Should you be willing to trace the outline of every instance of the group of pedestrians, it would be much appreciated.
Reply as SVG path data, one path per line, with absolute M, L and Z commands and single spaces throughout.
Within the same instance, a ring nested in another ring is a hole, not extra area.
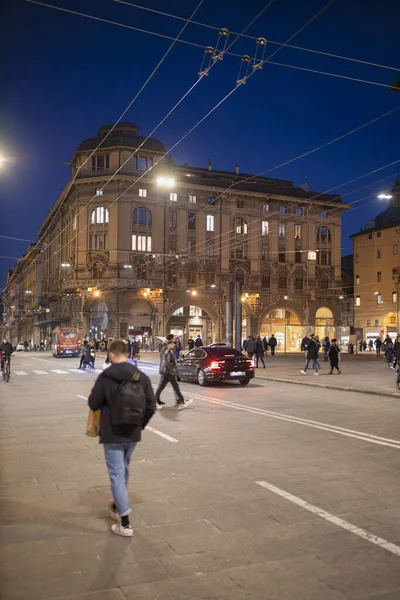
M 242 345 L 244 350 L 249 358 L 254 360 L 254 364 L 255 368 L 259 367 L 260 361 L 264 369 L 265 367 L 265 359 L 264 357 L 268 355 L 268 347 L 271 351 L 271 356 L 275 356 L 275 349 L 277 345 L 277 341 L 274 335 L 272 334 L 268 341 L 265 335 L 261 340 L 261 336 L 254 337 L 250 335 L 247 339 L 244 340 Z
M 94 341 L 83 340 L 80 362 L 78 370 L 86 370 L 87 367 L 92 370 L 96 370 L 95 369 L 96 350 Z
M 305 335 L 301 343 L 301 350 L 305 352 L 306 359 L 304 369 L 300 371 L 304 375 L 306 374 L 311 361 L 313 362 L 314 375 L 318 376 L 321 366 L 319 360 L 319 352 L 322 346 L 324 353 L 324 361 L 330 363 L 330 370 L 329 375 L 333 374 L 335 369 L 339 375 L 343 372 L 339 369 L 340 355 L 341 350 L 335 337 L 331 341 L 327 335 L 321 343 L 318 336 L 313 333 Z

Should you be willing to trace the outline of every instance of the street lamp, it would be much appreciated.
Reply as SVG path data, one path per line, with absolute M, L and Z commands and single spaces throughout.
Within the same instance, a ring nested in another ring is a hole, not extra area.
M 378 195 L 378 199 L 382 199 L 389 200 L 393 198 L 394 197 L 390 194 L 383 192 Z
M 169 189 L 174 187 L 175 185 L 175 181 L 172 177 L 166 176 L 161 176 L 156 179 L 156 182 L 159 187 L 163 187 Z

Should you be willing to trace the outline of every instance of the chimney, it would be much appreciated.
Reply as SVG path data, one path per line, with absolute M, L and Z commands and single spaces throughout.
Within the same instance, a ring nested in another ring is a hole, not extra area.
M 236 175 L 239 175 L 239 164 L 237 164 L 236 163 L 235 168 Z
M 212 163 L 210 157 L 208 160 L 208 171 L 211 171 L 212 169 Z

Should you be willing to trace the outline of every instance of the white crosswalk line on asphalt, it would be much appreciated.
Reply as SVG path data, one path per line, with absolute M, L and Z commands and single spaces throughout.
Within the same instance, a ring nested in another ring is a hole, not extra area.
M 70 368 L 69 371 L 74 373 L 78 373 L 81 374 L 85 372 L 77 368 Z
M 25 376 L 28 375 L 27 372 L 23 371 L 14 371 L 14 374 L 19 375 Z
M 57 369 L 53 369 L 51 370 L 53 373 L 60 374 L 68 374 L 68 372 L 63 370 Z
M 39 370 L 33 370 L 34 373 L 38 375 L 48 375 L 49 373 L 45 371 Z

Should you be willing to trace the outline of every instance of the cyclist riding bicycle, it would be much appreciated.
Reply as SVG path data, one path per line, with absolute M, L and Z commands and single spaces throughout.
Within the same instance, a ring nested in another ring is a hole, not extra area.
M 4 364 L 6 360 L 10 361 L 10 358 L 14 351 L 13 347 L 9 341 L 5 338 L 0 346 L 1 362 L 1 370 L 5 369 L 4 368 Z

